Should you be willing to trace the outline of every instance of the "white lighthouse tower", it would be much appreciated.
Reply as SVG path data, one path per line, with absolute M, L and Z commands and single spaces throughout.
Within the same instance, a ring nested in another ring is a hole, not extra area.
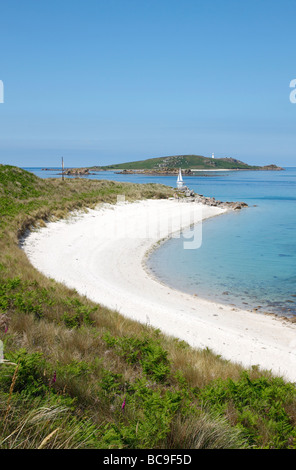
M 214 160 L 214 153 L 212 153 L 212 157 Z

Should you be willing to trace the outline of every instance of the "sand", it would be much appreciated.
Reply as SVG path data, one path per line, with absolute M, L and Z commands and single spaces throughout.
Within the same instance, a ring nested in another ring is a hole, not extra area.
M 179 202 L 175 200 L 147 200 L 133 203 L 120 202 L 116 205 L 103 205 L 86 213 L 78 213 L 65 220 L 48 223 L 46 227 L 31 232 L 24 241 L 23 248 L 34 267 L 47 276 L 65 284 L 94 301 L 117 311 L 124 316 L 158 328 L 167 334 L 183 340 L 196 348 L 209 348 L 226 359 L 239 363 L 246 367 L 257 365 L 296 383 L 296 325 L 281 318 L 243 310 L 213 302 L 170 288 L 154 278 L 145 265 L 146 256 L 158 242 L 172 234 L 179 237 L 179 230 L 194 223 L 193 239 L 187 242 L 186 249 L 197 249 L 202 237 L 202 220 L 223 214 L 226 210 L 216 207 L 207 206 L 194 202 Z

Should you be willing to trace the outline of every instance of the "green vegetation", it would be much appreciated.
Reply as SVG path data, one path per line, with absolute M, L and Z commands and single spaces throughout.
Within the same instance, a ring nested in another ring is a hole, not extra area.
M 197 155 L 181 155 L 177 156 L 173 156 L 152 158 L 141 161 L 136 161 L 99 167 L 102 169 L 107 170 L 121 169 L 134 170 L 150 170 L 175 169 L 180 167 L 185 170 L 186 169 L 241 169 L 258 170 L 263 168 L 270 169 L 277 169 L 276 165 L 270 165 L 267 167 L 252 166 L 238 160 L 231 158 L 209 158 Z
M 165 336 L 158 330 L 135 322 L 90 301 L 76 292 L 43 276 L 32 267 L 19 245 L 19 239 L 27 229 L 44 225 L 47 221 L 65 217 L 72 210 L 96 206 L 102 202 L 114 203 L 118 194 L 124 194 L 127 200 L 171 196 L 171 189 L 157 185 L 138 185 L 93 180 L 71 179 L 65 181 L 52 179 L 42 180 L 29 173 L 14 167 L 0 165 L 0 339 L 4 345 L 4 362 L 0 364 L 0 448 L 164 448 L 168 449 L 245 448 L 296 448 L 296 387 L 255 367 L 247 371 L 236 364 L 225 360 L 208 350 L 193 350 L 185 342 Z

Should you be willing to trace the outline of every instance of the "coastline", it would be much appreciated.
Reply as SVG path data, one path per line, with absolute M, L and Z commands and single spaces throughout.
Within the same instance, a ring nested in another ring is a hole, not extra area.
M 80 294 L 85 295 L 94 301 L 117 311 L 124 316 L 160 329 L 165 333 L 185 341 L 195 348 L 208 348 L 228 360 L 240 363 L 246 367 L 257 365 L 276 374 L 283 375 L 287 380 L 296 381 L 296 343 L 295 338 L 296 326 L 282 319 L 239 309 L 209 301 L 172 289 L 152 277 L 143 266 L 148 252 L 158 243 L 179 230 L 189 225 L 187 220 L 177 227 L 179 221 L 173 214 L 194 215 L 190 223 L 197 224 L 207 218 L 225 213 L 226 209 L 188 202 L 179 202 L 168 200 L 148 200 L 135 203 L 120 203 L 115 206 L 104 205 L 97 210 L 90 210 L 85 214 L 80 214 L 68 220 L 49 223 L 45 228 L 31 233 L 24 242 L 23 247 L 31 263 L 45 275 L 76 289 Z M 147 237 L 147 229 L 151 236 Z

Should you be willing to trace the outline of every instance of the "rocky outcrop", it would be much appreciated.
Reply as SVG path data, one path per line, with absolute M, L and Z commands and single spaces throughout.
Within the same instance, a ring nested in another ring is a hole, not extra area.
M 72 169 L 68 169 L 64 170 L 64 175 L 71 176 L 87 176 L 91 174 L 89 169 L 85 168 L 74 168 Z
M 277 165 L 271 164 L 269 165 L 268 165 L 260 167 L 260 170 L 275 171 L 280 171 L 284 170 L 284 168 L 276 166 Z
M 188 201 L 193 201 L 201 203 L 206 205 L 211 206 L 219 207 L 228 209 L 239 210 L 245 207 L 248 207 L 248 204 L 244 202 L 233 202 L 216 200 L 214 197 L 205 197 L 202 195 L 195 194 L 191 190 L 188 194 L 186 190 L 186 193 L 182 195 L 182 200 L 185 194 L 185 196 Z M 177 192 L 174 197 L 179 197 L 181 196 L 181 192 Z
M 72 168 L 70 169 L 65 169 L 64 172 L 59 173 L 59 175 L 70 176 L 76 176 L 76 177 L 93 175 L 96 173 L 91 173 L 89 169 L 87 168 Z
M 90 169 L 88 168 L 67 168 L 60 172 L 56 174 L 58 175 L 71 176 L 84 176 L 93 175 L 96 173 L 91 173 Z M 51 168 L 42 168 L 43 171 L 57 171 L 57 169 Z

